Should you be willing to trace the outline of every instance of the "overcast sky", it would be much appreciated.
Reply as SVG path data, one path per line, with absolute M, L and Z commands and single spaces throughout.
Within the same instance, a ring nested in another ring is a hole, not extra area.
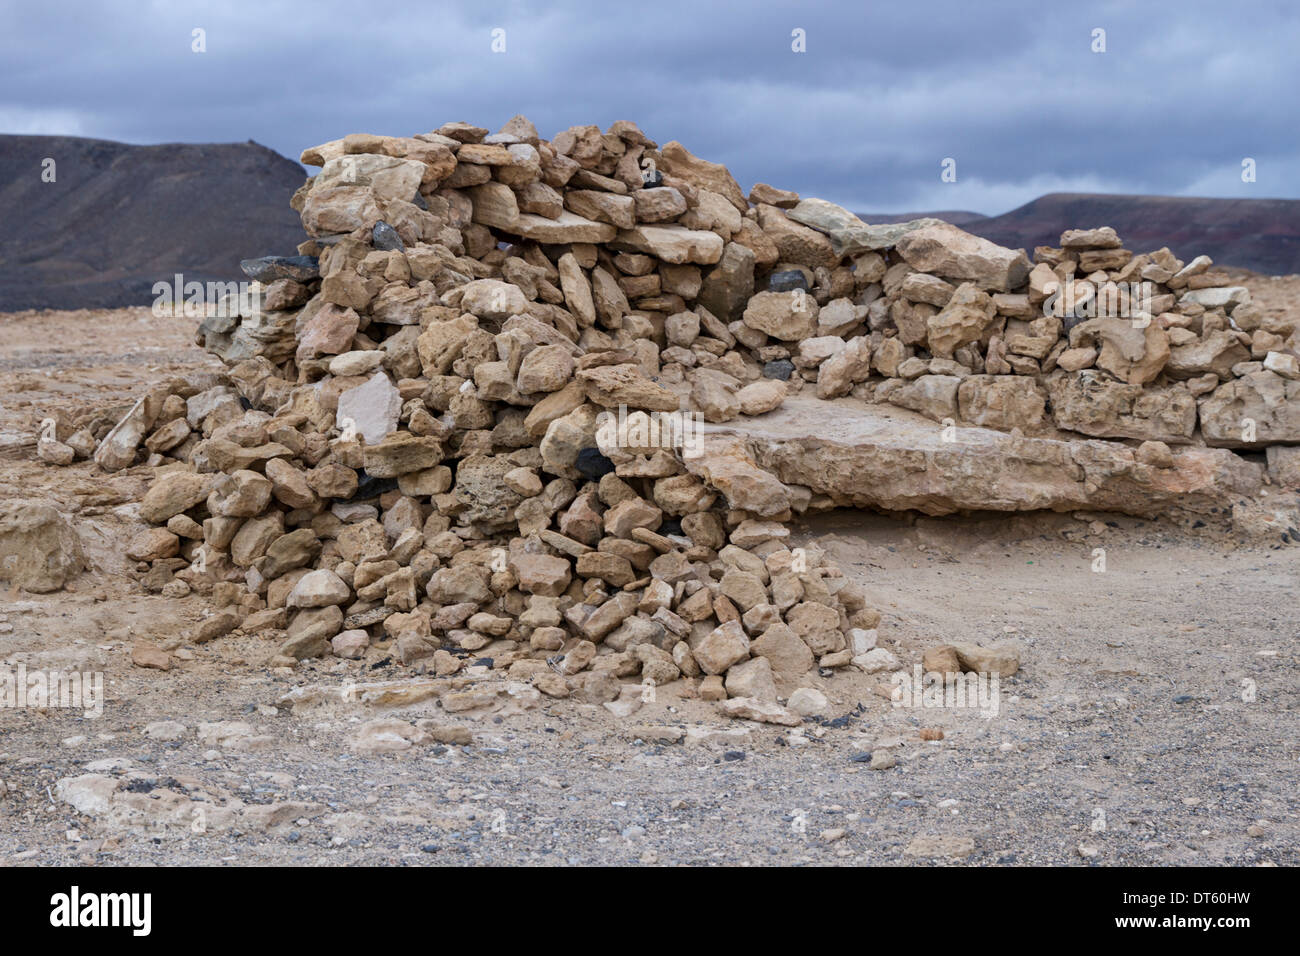
M 648 0 L 601 4 L 368 2 L 0 0 L 0 132 L 80 135 L 135 143 L 257 141 L 295 159 L 304 147 L 353 132 L 411 135 L 461 118 L 494 130 L 515 113 L 527 114 L 545 138 L 570 125 L 632 120 L 660 144 L 676 138 L 699 156 L 726 163 L 746 191 L 756 180 L 833 200 L 860 211 L 971 210 L 994 215 L 1054 191 L 1300 198 L 1300 5 L 1293 2 L 993 2 L 982 0 L 736 4 L 710 0 Z M 1257 182 L 1242 183 L 1242 160 L 1255 159 Z M 956 182 L 941 182 L 943 160 L 955 160 Z M 194 29 L 203 29 L 207 52 L 192 52 Z M 504 52 L 493 52 L 494 30 L 504 30 Z M 1097 29 L 1104 30 L 1105 52 L 1093 52 Z M 807 52 L 792 50 L 801 29 Z

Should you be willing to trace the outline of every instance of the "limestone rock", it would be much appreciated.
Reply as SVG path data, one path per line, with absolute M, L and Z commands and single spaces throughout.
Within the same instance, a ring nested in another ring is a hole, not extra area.
M 347 431 L 349 420 L 355 433 L 366 444 L 376 444 L 396 430 L 402 407 L 401 395 L 385 371 L 378 371 L 363 384 L 347 390 L 339 395 L 335 422 L 341 431 Z
M 1196 401 L 1183 385 L 1173 385 L 1160 389 L 1118 383 L 1089 370 L 1085 370 L 1074 374 L 1064 373 L 1048 377 L 1047 383 L 1054 419 L 1058 428 L 1098 437 L 1158 440 L 1170 443 L 1185 443 L 1190 440 L 1196 425 Z
M 950 642 L 961 666 L 964 671 L 986 674 L 995 674 L 1003 678 L 1012 676 L 1019 670 L 1020 648 L 1015 642 L 1007 642 L 987 647 L 967 642 Z
M 1277 443 L 1300 443 L 1300 382 L 1286 380 L 1270 371 L 1258 370 L 1220 385 L 1214 392 L 1200 401 L 1199 411 L 1202 435 L 1208 445 L 1228 448 L 1248 448 Z
M 34 593 L 49 593 L 60 589 L 85 567 L 85 559 L 80 540 L 71 525 L 51 506 L 39 503 L 9 501 L 0 504 L 0 579 L 12 586 Z
M 750 657 L 750 642 L 739 621 L 731 621 L 717 627 L 692 647 L 693 657 L 705 674 L 723 674 L 734 665 Z
M 764 657 L 754 657 L 731 666 L 726 673 L 725 684 L 728 695 L 737 698 L 752 698 L 765 701 L 776 702 L 777 690 L 770 661 Z
M 149 488 L 140 504 L 140 518 L 152 524 L 160 524 L 177 515 L 189 510 L 205 500 L 212 480 L 211 476 L 182 471 L 172 471 L 159 476 Z
M 639 224 L 634 227 L 619 230 L 614 242 L 615 248 L 626 249 L 651 255 L 667 263 L 676 264 L 691 263 L 710 265 L 719 262 L 723 254 L 724 240 L 712 231 L 692 230 L 680 225 L 661 225 Z
M 1133 448 L 1111 441 L 1018 438 L 988 429 L 956 429 L 956 441 L 945 441 L 943 429 L 912 412 L 842 399 L 833 403 L 834 415 L 818 400 L 800 395 L 789 397 L 781 408 L 759 418 L 743 418 L 722 426 L 704 425 L 704 460 L 724 461 L 739 459 L 775 484 L 798 486 L 826 495 L 838 505 L 942 515 L 962 510 L 1030 511 L 1108 510 L 1145 517 L 1174 513 L 1203 514 L 1259 489 L 1263 469 L 1224 449 L 1190 447 L 1175 456 L 1175 469 L 1136 468 Z M 703 474 L 698 462 L 687 459 L 688 469 Z M 1113 387 L 1143 391 L 1136 387 L 1112 383 Z
M 802 724 L 802 716 L 774 702 L 745 697 L 733 697 L 718 702 L 717 707 L 720 712 L 729 717 L 793 727 Z
M 791 219 L 824 233 L 830 238 L 836 256 L 851 256 L 862 252 L 885 249 L 896 245 L 903 236 L 927 226 L 940 225 L 942 221 L 935 219 L 922 219 L 893 224 L 871 226 L 843 208 L 824 200 L 809 198 L 801 201 L 786 213 Z
M 959 384 L 957 394 L 960 419 L 972 424 L 1009 431 L 1013 428 L 1033 430 L 1042 424 L 1045 411 L 1046 393 L 1032 378 L 1015 375 L 978 375 L 965 378 Z
M 597 366 L 578 372 L 576 377 L 590 401 L 608 408 L 616 408 L 621 405 L 631 408 L 659 411 L 676 411 L 680 404 L 676 394 L 663 386 L 645 377 L 637 365 L 630 364 Z
M 751 298 L 744 310 L 743 321 L 746 326 L 784 341 L 797 341 L 814 335 L 819 308 L 815 299 L 800 290 L 790 292 L 761 292 Z
M 914 269 L 950 279 L 972 282 L 980 289 L 1007 292 L 1024 284 L 1031 268 L 1023 250 L 1010 250 L 975 236 L 947 223 L 938 223 L 910 231 L 898 239 L 896 246 L 899 255 Z

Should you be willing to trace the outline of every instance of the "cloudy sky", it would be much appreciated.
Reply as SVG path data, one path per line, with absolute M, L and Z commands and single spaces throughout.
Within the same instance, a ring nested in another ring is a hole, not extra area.
M 699 156 L 726 163 L 745 189 L 758 180 L 829 199 L 860 211 L 968 210 L 996 214 L 1053 191 L 1299 198 L 1300 6 L 1289 0 L 1269 2 L 1016 3 L 991 0 L 842 0 L 824 3 L 728 3 L 721 0 L 653 0 L 625 3 L 394 2 L 187 2 L 183 0 L 0 0 L 0 132 L 79 135 L 138 143 L 258 141 L 296 159 L 302 148 L 352 131 L 408 135 L 460 118 L 495 130 L 515 113 L 524 112 L 547 138 L 569 125 L 632 119 L 660 143 L 677 138 Z M 1256 182 L 1241 181 L 1244 158 L 1255 160 Z M 940 180 L 946 158 L 955 161 L 956 182 Z M 193 52 L 195 29 L 204 31 L 205 52 Z

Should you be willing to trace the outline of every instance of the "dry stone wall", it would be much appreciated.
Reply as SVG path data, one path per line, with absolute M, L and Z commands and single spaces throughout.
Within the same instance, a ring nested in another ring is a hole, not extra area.
M 408 138 L 356 134 L 304 151 L 302 162 L 321 168 L 291 199 L 308 235 L 295 254 L 244 261 L 257 301 L 233 298 L 201 322 L 198 339 L 228 367 L 212 380 L 161 383 L 116 424 L 57 422 L 40 447 L 50 462 L 92 455 L 108 471 L 145 461 L 161 469 L 140 510 L 153 527 L 127 546 L 148 587 L 210 586 L 220 609 L 194 636 L 206 641 L 237 628 L 275 637 L 282 662 L 329 654 L 357 658 L 381 643 L 401 661 L 448 675 L 479 659 L 549 694 L 614 702 L 631 687 L 686 678 L 737 715 L 785 723 L 799 718 L 778 704 L 811 667 L 887 670 L 897 663 L 874 643 L 879 615 L 817 548 L 791 549 L 786 522 L 811 499 L 740 456 L 692 456 L 692 424 L 768 414 L 798 391 L 900 405 L 932 418 L 1027 434 L 1054 432 L 1149 442 L 1143 459 L 1159 462 L 1173 443 L 1260 448 L 1300 441 L 1300 377 L 1295 329 L 1271 322 L 1205 256 L 1184 264 L 1164 249 L 1135 256 L 1109 228 L 1070 231 L 1031 259 L 933 219 L 873 227 L 834 204 L 760 184 L 745 194 L 725 167 L 694 156 L 676 141 L 660 147 L 631 123 L 569 128 L 546 142 L 523 116 L 494 133 L 459 122 Z

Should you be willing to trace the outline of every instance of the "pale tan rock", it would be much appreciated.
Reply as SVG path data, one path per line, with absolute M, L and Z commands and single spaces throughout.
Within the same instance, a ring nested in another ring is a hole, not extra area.
M 775 246 L 780 260 L 814 269 L 821 267 L 832 268 L 838 259 L 833 249 L 830 239 L 820 232 L 791 220 L 785 212 L 775 206 L 759 205 L 757 209 L 758 224 L 764 238 Z M 746 245 L 750 244 L 742 234 L 739 241 Z M 755 248 L 756 255 L 762 250 Z
M 1175 463 L 1170 448 L 1166 443 L 1158 441 L 1144 441 L 1135 454 L 1135 458 L 1138 462 L 1160 468 L 1173 468 Z
M 776 188 L 764 183 L 757 183 L 751 190 L 748 197 L 749 202 L 755 205 L 766 204 L 788 209 L 792 208 L 799 203 L 799 195 L 791 191 Z
M 967 282 L 957 288 L 944 308 L 927 320 L 927 341 L 930 349 L 935 356 L 951 358 L 956 349 L 980 340 L 996 315 L 996 311 L 990 296 L 981 290 L 973 283 Z
M 814 334 L 819 310 L 816 300 L 811 296 L 799 290 L 789 292 L 761 292 L 749 299 L 743 315 L 743 321 L 746 326 L 784 341 L 795 341 L 810 337 Z
M 706 421 L 715 422 L 725 422 L 734 418 L 741 412 L 741 404 L 737 394 L 739 383 L 729 375 L 712 369 L 699 369 L 693 374 L 690 407 L 703 415 Z
M 632 197 L 635 203 L 636 220 L 645 223 L 655 223 L 675 220 L 687 211 L 687 203 L 679 191 L 671 187 L 662 186 L 634 191 Z
M 661 169 L 698 187 L 721 195 L 742 214 L 749 208 L 743 192 L 725 166 L 696 157 L 677 141 L 672 141 L 661 147 L 659 165 Z
M 1200 400 L 1199 415 L 1202 435 L 1208 445 L 1227 448 L 1259 447 L 1271 444 L 1300 442 L 1300 382 L 1290 381 L 1270 371 L 1260 369 L 1220 385 L 1212 394 Z
M 752 643 L 751 652 L 754 656 L 768 659 L 777 678 L 791 682 L 801 677 L 813 666 L 815 659 L 807 644 L 785 623 L 779 622 L 769 627 Z
M 904 383 L 889 393 L 888 400 L 892 404 L 918 412 L 935 421 L 958 418 L 958 389 L 962 380 L 954 376 L 926 374 Z
M 704 266 L 719 262 L 723 252 L 724 240 L 712 231 L 694 230 L 678 225 L 661 225 L 639 224 L 634 227 L 619 230 L 613 247 L 645 253 L 672 264 L 694 263 Z
M 575 366 L 570 348 L 559 345 L 547 345 L 538 347 L 529 352 L 521 364 L 515 385 L 521 393 L 548 393 L 557 391 L 565 386 L 572 378 Z
M 1196 401 L 1184 386 L 1176 385 L 1158 389 L 1120 383 L 1100 375 L 1091 369 L 1075 373 L 1065 373 L 1048 377 L 1047 386 L 1056 425 L 1060 428 L 1098 437 L 1158 440 L 1173 443 L 1186 443 L 1191 437 L 1196 425 Z
M 750 642 L 739 621 L 732 621 L 717 627 L 691 648 L 694 658 L 704 673 L 710 675 L 723 674 L 736 663 L 748 659 L 750 652 Z
M 508 231 L 540 243 L 556 244 L 575 243 L 607 243 L 614 239 L 619 230 L 612 224 L 593 221 L 566 209 L 553 218 L 522 212 Z
M 771 482 L 801 486 L 832 498 L 838 505 L 899 511 L 911 509 L 936 515 L 965 510 L 1098 510 L 1150 517 L 1166 514 L 1203 514 L 1254 493 L 1261 487 L 1262 468 L 1222 449 L 1187 447 L 1175 457 L 1175 468 L 1161 471 L 1135 467 L 1134 448 L 1110 441 L 1019 438 L 989 430 L 957 430 L 957 442 L 945 441 L 943 428 L 911 412 L 842 399 L 834 402 L 834 415 L 816 398 L 791 395 L 780 409 L 758 418 L 743 418 L 722 426 L 705 426 L 705 460 L 714 444 L 744 458 Z M 1224 438 L 1240 440 L 1240 423 L 1232 419 L 1234 429 Z M 711 435 L 714 428 L 736 432 L 734 436 Z M 1111 383 L 1111 388 L 1143 390 L 1132 386 Z M 699 467 L 688 459 L 686 465 L 694 471 Z
M 154 561 L 175 556 L 179 550 L 179 537 L 163 528 L 151 528 L 134 535 L 126 545 L 124 554 L 133 561 Z
M 794 727 L 802 724 L 802 716 L 774 702 L 746 697 L 733 697 L 718 702 L 717 706 L 719 711 L 732 718 L 743 719 Z
M 877 226 L 868 225 L 856 216 L 841 207 L 822 199 L 811 198 L 802 200 L 787 213 L 791 219 L 824 233 L 830 238 L 836 256 L 849 256 L 896 246 L 903 235 L 932 224 L 940 224 L 940 220 L 926 219 Z
M 552 555 L 540 554 L 518 553 L 511 556 L 509 564 L 519 581 L 519 588 L 527 593 L 554 597 L 564 593 L 571 579 L 571 567 L 567 560 Z
M 787 389 L 784 382 L 774 379 L 762 379 L 740 389 L 736 394 L 741 413 L 747 415 L 761 415 L 780 407 L 787 394 Z
M 684 458 L 684 463 L 690 472 L 704 479 L 709 486 L 716 489 L 726 497 L 730 507 L 750 511 L 760 516 L 770 516 L 783 513 L 790 508 L 790 495 L 784 484 L 770 473 L 759 467 L 741 442 L 729 438 L 713 439 L 706 435 L 701 455 Z
M 428 436 L 418 436 L 405 432 L 396 432 L 378 443 L 364 447 L 364 468 L 370 476 L 381 478 L 394 478 L 407 473 L 421 471 L 432 468 L 441 463 L 443 456 L 442 447 L 436 439 Z
M 542 218 L 553 220 L 560 218 L 564 211 L 562 195 L 545 182 L 533 182 L 517 191 L 515 196 L 519 212 L 538 216 Z M 511 227 L 518 224 L 518 216 L 511 219 Z
M 558 263 L 559 277 L 566 305 L 578 320 L 580 326 L 593 326 L 596 321 L 596 311 L 590 283 L 572 252 L 562 255 Z
M 964 671 L 986 674 L 995 674 L 1003 678 L 1012 676 L 1019 670 L 1020 656 L 1020 646 L 1014 642 L 1005 642 L 988 646 L 982 646 L 967 642 L 950 642 Z
M 961 419 L 972 424 L 1007 431 L 1016 428 L 1031 430 L 1041 425 L 1044 420 L 1046 393 L 1033 379 L 1019 375 L 1005 376 L 976 375 L 963 379 L 958 386 L 958 411 Z
M 630 408 L 646 409 L 654 411 L 676 411 L 680 404 L 676 394 L 663 386 L 645 377 L 637 365 L 630 364 L 595 367 L 580 371 L 575 375 L 589 401 L 608 408 L 616 408 L 622 404 Z
M 1030 272 L 1030 265 L 1023 251 L 1003 248 L 946 223 L 938 223 L 909 232 L 898 240 L 897 251 L 907 263 L 917 270 L 950 279 L 972 282 L 980 289 L 1008 292 L 1024 283 Z
M 466 192 L 473 205 L 473 221 L 499 229 L 514 229 L 520 217 L 520 204 L 516 192 L 504 183 L 498 182 L 488 182 L 468 189 Z
M 1274 483 L 1286 489 L 1300 490 L 1300 447 L 1275 445 L 1269 447 L 1266 452 L 1268 473 Z
M 205 500 L 209 492 L 212 476 L 183 471 L 172 471 L 159 476 L 150 487 L 141 501 L 139 509 L 140 516 L 143 520 L 152 524 L 164 523 L 173 516 L 189 510 Z
M 1155 380 L 1171 357 L 1169 338 L 1165 331 L 1153 322 L 1143 328 L 1137 327 L 1131 318 L 1100 318 L 1086 321 L 1071 330 L 1070 343 L 1075 348 L 1100 345 L 1100 351 L 1094 365 L 1109 372 L 1117 378 L 1132 385 L 1144 385 Z
M 573 212 L 590 220 L 609 223 L 621 229 L 633 229 L 638 221 L 637 207 L 633 197 L 595 190 L 569 189 L 564 196 L 565 205 Z
M 847 346 L 821 364 L 818 374 L 816 391 L 819 398 L 828 399 L 847 395 L 854 385 L 866 380 L 870 376 L 871 364 L 871 349 L 869 339 L 860 336 L 849 341 Z
M 1057 367 L 1067 372 L 1076 372 L 1093 366 L 1098 356 L 1098 349 L 1090 348 L 1072 348 L 1064 350 L 1057 358 Z
M 754 657 L 734 665 L 728 669 L 724 683 L 729 696 L 735 698 L 750 698 L 774 703 L 778 695 L 770 661 L 764 657 Z

